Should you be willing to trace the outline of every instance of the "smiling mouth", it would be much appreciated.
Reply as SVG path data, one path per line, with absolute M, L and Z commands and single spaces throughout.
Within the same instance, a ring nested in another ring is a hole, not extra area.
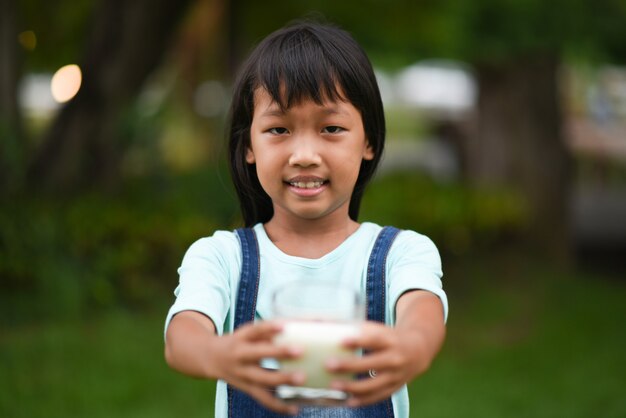
M 325 185 L 326 181 L 297 181 L 295 182 L 288 182 L 288 184 L 294 187 L 295 187 L 303 189 L 315 189 L 321 187 L 324 183 Z

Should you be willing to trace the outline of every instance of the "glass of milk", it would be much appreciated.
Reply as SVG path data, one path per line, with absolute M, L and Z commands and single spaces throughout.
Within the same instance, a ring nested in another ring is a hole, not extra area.
M 303 352 L 300 358 L 280 361 L 280 369 L 288 372 L 299 371 L 306 375 L 305 383 L 300 387 L 285 385 L 277 387 L 277 396 L 287 402 L 314 405 L 336 405 L 344 403 L 349 395 L 342 391 L 331 389 L 329 384 L 335 379 L 352 379 L 352 375 L 330 374 L 324 366 L 328 358 L 342 358 L 357 355 L 356 351 L 343 348 L 342 343 L 346 338 L 357 335 L 360 323 L 365 319 L 364 306 L 356 289 L 339 285 L 335 283 L 325 283 L 306 281 L 297 281 L 284 285 L 274 293 L 272 303 L 275 318 L 283 322 L 283 330 L 274 339 L 275 344 L 301 347 Z

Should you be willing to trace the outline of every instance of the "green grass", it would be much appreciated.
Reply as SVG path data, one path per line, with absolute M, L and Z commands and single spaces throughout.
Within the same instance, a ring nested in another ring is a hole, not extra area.
M 626 326 L 626 282 L 593 274 L 569 273 L 518 257 L 501 257 L 496 260 L 485 258 L 446 263 L 446 283 L 451 307 L 448 325 L 448 336 L 443 350 L 429 371 L 410 385 L 412 418 L 491 417 L 626 417 Z M 164 300 L 161 311 L 140 313 L 112 309 L 94 317 L 62 322 L 46 321 L 29 325 L 24 324 L 0 331 L 0 417 L 14 418 L 61 417 L 213 417 L 214 384 L 185 377 L 170 371 L 163 361 L 162 327 L 169 300 Z
M 626 417 L 626 326 L 626 282 L 592 274 L 568 273 L 518 259 L 460 267 L 449 272 L 449 280 L 455 279 L 449 291 L 451 310 L 448 325 L 448 336 L 443 350 L 428 373 L 410 385 L 412 417 L 569 417 Z
M 78 320 L 72 323 L 60 323 L 26 326 L 2 332 L 0 339 L 1 378 L 0 383 L 0 416 L 8 418 L 63 417 L 133 417 L 208 417 L 213 415 L 214 383 L 187 378 L 168 369 L 163 360 L 163 322 L 166 305 L 162 314 L 134 314 L 127 312 L 112 311 L 92 320 Z

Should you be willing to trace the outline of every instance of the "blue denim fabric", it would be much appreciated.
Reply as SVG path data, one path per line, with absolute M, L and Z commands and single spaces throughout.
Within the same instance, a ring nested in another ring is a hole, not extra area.
M 235 315 L 235 329 L 249 321 L 253 321 L 256 309 L 256 302 L 260 277 L 260 260 L 257 240 L 253 230 L 249 228 L 236 229 L 240 240 L 242 252 L 242 269 Z M 386 258 L 392 243 L 399 231 L 396 227 L 384 227 L 377 238 L 368 262 L 366 290 L 367 316 L 368 320 L 377 321 L 385 323 L 386 295 L 385 272 Z M 363 418 L 394 417 L 391 397 L 376 404 L 358 408 L 334 407 L 302 407 L 297 417 L 304 418 Z M 228 384 L 228 418 L 285 418 L 290 416 L 275 413 L 266 409 L 245 393 L 238 390 Z

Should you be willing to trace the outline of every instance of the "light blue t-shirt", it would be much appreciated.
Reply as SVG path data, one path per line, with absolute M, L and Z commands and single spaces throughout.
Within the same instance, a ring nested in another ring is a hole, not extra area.
M 167 316 L 165 328 L 176 313 L 187 310 L 199 311 L 213 320 L 219 335 L 233 331 L 235 305 L 241 271 L 241 251 L 238 237 L 233 231 L 216 231 L 213 236 L 196 241 L 188 250 L 178 271 L 180 277 L 178 286 L 175 291 L 176 299 Z M 365 296 L 365 290 L 368 259 L 376 238 L 382 227 L 372 223 L 362 223 L 356 231 L 334 250 L 318 259 L 311 259 L 287 255 L 271 242 L 261 223 L 254 226 L 259 245 L 261 271 L 256 314 L 257 319 L 271 318 L 271 295 L 288 281 L 303 280 L 338 283 L 360 289 L 361 294 Z M 430 239 L 413 231 L 403 230 L 396 238 L 387 257 L 386 270 L 386 319 L 387 325 L 393 326 L 395 322 L 395 306 L 399 297 L 408 290 L 420 289 L 432 292 L 441 299 L 446 320 L 448 311 L 447 297 L 442 288 L 442 273 L 439 253 Z M 405 386 L 392 396 L 395 416 L 399 418 L 409 417 L 408 391 Z M 227 417 L 227 394 L 225 382 L 218 380 L 215 411 L 217 418 Z

